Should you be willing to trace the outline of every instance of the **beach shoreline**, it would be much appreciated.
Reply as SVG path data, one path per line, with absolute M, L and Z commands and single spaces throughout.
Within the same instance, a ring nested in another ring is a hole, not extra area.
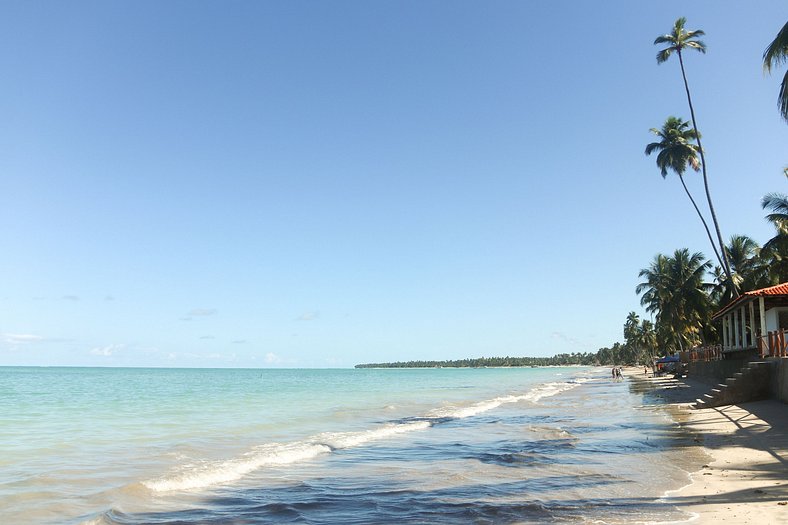
M 702 525 L 722 522 L 728 524 L 770 524 L 785 523 L 788 518 L 788 406 L 776 400 L 768 400 L 704 409 L 691 409 L 693 402 L 709 389 L 709 385 L 690 379 L 655 378 L 643 375 L 640 369 L 630 368 L 624 372 L 634 382 L 667 407 L 677 424 L 694 436 L 694 440 L 710 459 L 700 469 L 690 474 L 691 483 L 665 494 L 665 501 L 692 515 L 690 523 Z

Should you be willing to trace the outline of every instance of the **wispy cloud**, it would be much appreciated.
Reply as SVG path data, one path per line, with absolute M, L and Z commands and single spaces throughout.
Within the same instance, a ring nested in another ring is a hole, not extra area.
M 200 336 L 199 339 L 204 340 L 210 340 L 215 339 L 215 337 L 211 335 L 202 335 L 204 336 Z
M 320 311 L 308 311 L 303 313 L 296 318 L 296 321 L 312 321 L 318 319 L 320 315 Z
M 238 340 L 234 340 L 233 339 L 232 344 L 246 344 L 247 342 L 247 340 L 240 339 Z
M 569 343 L 573 345 L 581 345 L 582 343 L 581 341 L 566 334 L 562 332 L 557 332 L 551 332 L 551 337 L 558 340 Z
M 78 296 L 74 295 L 65 295 L 61 297 L 63 300 L 72 301 L 79 301 L 80 299 Z
M 118 351 L 123 349 L 126 345 L 118 344 L 112 344 L 102 347 L 97 347 L 90 350 L 90 354 L 98 356 L 102 356 L 106 357 L 111 356 Z
M 10 344 L 25 344 L 30 343 L 41 342 L 46 340 L 44 337 L 36 335 L 30 334 L 22 334 L 4 333 L 0 335 L 0 339 L 4 342 Z
M 268 352 L 265 356 L 264 359 L 266 363 L 273 364 L 280 363 L 284 360 L 281 357 L 276 354 L 272 352 Z
M 191 310 L 187 314 L 187 316 L 194 317 L 210 316 L 218 314 L 216 309 L 196 308 Z
M 215 353 L 204 355 L 205 359 L 214 360 L 220 360 L 235 361 L 238 356 L 234 353 L 229 354 Z

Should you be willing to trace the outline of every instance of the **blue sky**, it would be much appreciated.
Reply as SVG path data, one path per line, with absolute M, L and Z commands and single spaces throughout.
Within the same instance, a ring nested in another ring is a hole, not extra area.
M 359 362 L 593 351 L 618 341 L 628 311 L 642 311 L 634 291 L 638 273 L 657 253 L 684 247 L 710 254 L 704 233 L 676 178 L 663 179 L 643 148 L 669 114 L 689 118 L 677 61 L 656 65 L 654 38 L 669 31 L 675 18 L 687 16 L 689 28 L 704 28 L 709 53 L 688 55 L 686 62 L 707 157 L 712 192 L 724 234 L 745 233 L 763 244 L 772 234 L 758 202 L 766 192 L 787 191 L 782 169 L 788 162 L 788 126 L 777 117 L 776 98 L 782 71 L 763 75 L 760 54 L 788 18 L 788 5 L 783 0 L 757 2 L 458 2 L 4 2 L 0 8 L 0 115 L 0 365 L 312 367 L 351 366 Z M 691 189 L 702 198 L 700 176 L 690 176 Z

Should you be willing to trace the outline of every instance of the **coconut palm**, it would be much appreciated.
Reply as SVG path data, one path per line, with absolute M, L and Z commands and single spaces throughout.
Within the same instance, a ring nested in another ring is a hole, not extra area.
M 703 339 L 702 326 L 710 317 L 709 285 L 703 281 L 710 264 L 701 253 L 691 253 L 686 249 L 675 250 L 673 257 L 658 254 L 649 267 L 640 271 L 639 277 L 645 277 L 645 281 L 637 285 L 636 292 L 642 294 L 641 303 L 650 312 L 655 314 L 658 333 L 661 329 L 669 334 L 669 339 L 681 350 L 690 345 L 697 343 Z
M 784 282 L 788 281 L 788 196 L 777 193 L 766 194 L 762 200 L 762 208 L 771 210 L 772 213 L 766 214 L 766 219 L 772 223 L 776 231 L 776 235 L 764 244 L 762 251 L 762 255 L 769 260 L 769 266 L 775 279 L 779 282 Z
M 716 257 L 720 265 L 724 265 L 706 220 L 686 185 L 683 176 L 688 166 L 697 172 L 700 165 L 698 159 L 699 146 L 693 142 L 697 137 L 696 131 L 689 129 L 689 122 L 674 116 L 669 116 L 666 120 L 661 129 L 651 128 L 651 132 L 658 136 L 661 141 L 649 143 L 646 147 L 645 152 L 647 156 L 658 150 L 656 164 L 660 169 L 661 175 L 666 178 L 669 169 L 677 174 L 685 191 L 700 219 L 706 232 Z
M 626 342 L 625 346 L 629 348 L 636 358 L 640 352 L 639 330 L 640 324 L 640 318 L 636 312 L 631 311 L 627 316 L 624 326 L 623 334 Z
M 636 312 L 632 311 L 627 315 L 626 321 L 624 327 L 624 336 L 627 341 L 636 339 L 637 334 L 640 323 L 640 318 Z
M 719 224 L 710 194 L 705 158 L 698 127 L 685 70 L 682 51 L 686 49 L 690 49 L 705 53 L 707 48 L 704 43 L 696 38 L 706 34 L 701 30 L 684 30 L 686 18 L 682 17 L 677 19 L 671 32 L 656 38 L 653 44 L 658 45 L 667 44 L 667 47 L 657 52 L 657 63 L 660 64 L 668 60 L 674 52 L 678 57 L 691 116 L 693 128 L 697 142 L 705 190 L 709 207 L 717 238 L 717 245 L 722 253 L 722 265 L 730 281 L 731 286 L 736 296 L 739 296 L 732 279 L 732 274 L 725 253 L 721 248 L 724 244 Z
M 651 365 L 653 368 L 655 360 L 657 347 L 657 335 L 653 323 L 649 320 L 642 320 L 639 330 L 638 336 L 640 345 L 641 345 L 645 352 L 645 358 Z
M 744 292 L 776 284 L 769 277 L 769 264 L 761 256 L 761 248 L 756 241 L 745 235 L 733 235 L 725 248 L 733 273 L 733 279 L 738 290 Z M 715 284 L 711 295 L 718 308 L 723 307 L 732 301 L 734 296 L 727 279 L 720 267 L 715 267 L 711 273 Z
M 741 291 L 749 291 L 768 286 L 773 283 L 768 282 L 768 265 L 764 264 L 760 256 L 761 248 L 756 241 L 745 235 L 733 235 L 725 248 L 732 268 L 737 289 Z
M 771 73 L 771 69 L 783 63 L 788 62 L 788 21 L 778 33 L 775 39 L 769 45 L 764 52 L 763 57 L 763 66 L 765 71 Z M 778 96 L 778 107 L 782 117 L 788 122 L 788 70 L 783 78 Z

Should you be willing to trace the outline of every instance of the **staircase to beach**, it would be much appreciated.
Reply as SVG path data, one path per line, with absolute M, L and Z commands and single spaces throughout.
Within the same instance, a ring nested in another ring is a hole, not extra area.
M 740 371 L 725 379 L 725 383 L 721 383 L 697 400 L 693 408 L 701 409 L 741 403 L 770 398 L 770 384 L 772 370 L 774 363 L 761 360 L 755 360 L 747 363 Z

